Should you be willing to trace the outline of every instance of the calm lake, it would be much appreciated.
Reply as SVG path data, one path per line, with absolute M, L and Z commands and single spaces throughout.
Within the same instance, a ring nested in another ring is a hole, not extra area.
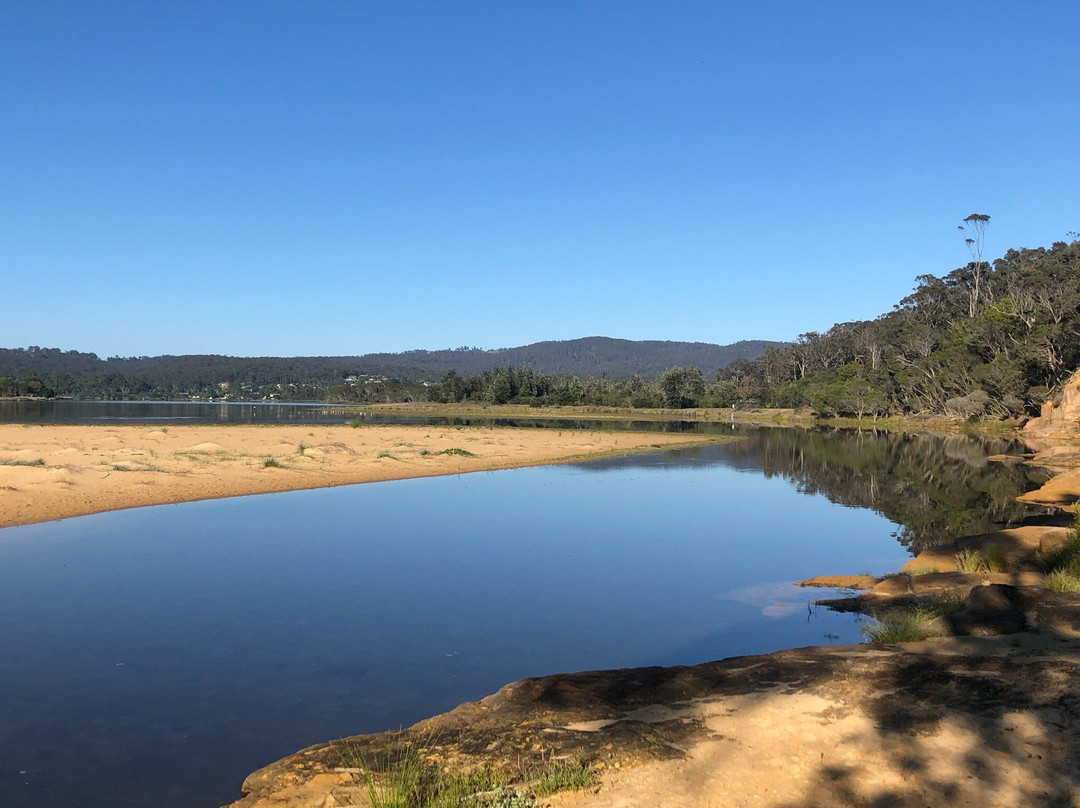
M 987 455 L 1011 448 L 1004 442 L 745 428 L 734 443 L 580 464 L 381 483 L 138 509 L 0 531 L 0 805 L 216 806 L 236 798 L 245 774 L 301 747 L 343 735 L 396 728 L 485 695 L 516 678 L 573 670 L 697 662 L 800 645 L 861 641 L 857 620 L 806 605 L 829 592 L 796 589 L 789 583 L 818 573 L 888 571 L 949 531 L 973 532 L 1023 516 L 1011 498 L 1040 480 L 1029 468 L 986 462 Z

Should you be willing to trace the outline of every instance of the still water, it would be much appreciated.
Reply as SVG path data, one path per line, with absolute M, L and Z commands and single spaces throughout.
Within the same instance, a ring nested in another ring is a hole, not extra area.
M 237 797 L 245 774 L 302 746 L 349 734 L 395 728 L 489 693 L 517 678 L 573 670 L 695 662 L 798 645 L 860 641 L 855 618 L 807 608 L 807 600 L 823 593 L 799 590 L 788 583 L 822 572 L 889 571 L 910 557 L 902 542 L 924 541 L 926 525 L 987 518 L 987 504 L 1026 488 L 1024 476 L 1001 477 L 975 502 L 904 496 L 918 463 L 938 462 L 946 479 L 989 474 L 985 454 L 1000 448 L 970 442 L 962 452 L 940 440 L 840 436 L 812 438 L 796 430 L 747 430 L 737 443 L 580 464 L 402 481 L 129 510 L 0 531 L 0 805 L 216 806 Z M 998 521 L 1018 516 L 1001 504 Z M 907 533 L 901 518 L 910 518 L 918 533 Z

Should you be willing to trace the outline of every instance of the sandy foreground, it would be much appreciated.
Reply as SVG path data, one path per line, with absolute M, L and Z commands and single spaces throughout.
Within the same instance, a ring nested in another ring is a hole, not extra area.
M 596 432 L 548 429 L 374 425 L 355 428 L 345 425 L 212 425 L 202 426 L 0 425 L 0 528 L 125 508 L 380 481 L 530 466 L 709 442 L 712 438 L 660 433 Z

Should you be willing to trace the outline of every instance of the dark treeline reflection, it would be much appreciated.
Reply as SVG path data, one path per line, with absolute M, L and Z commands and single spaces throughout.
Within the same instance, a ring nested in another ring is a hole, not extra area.
M 652 466 L 691 462 L 714 463 L 787 479 L 802 493 L 822 495 L 840 505 L 872 509 L 901 526 L 896 534 L 900 543 L 914 552 L 961 536 L 985 532 L 1013 524 L 1039 511 L 1015 502 L 1016 496 L 1041 484 L 1048 477 L 1045 472 L 1020 463 L 991 461 L 990 456 L 1024 451 L 1019 443 L 1003 439 L 986 440 L 960 435 L 946 437 L 853 430 L 779 428 L 737 429 L 740 441 L 681 450 L 674 454 L 646 455 L 589 463 L 592 469 L 631 465 Z

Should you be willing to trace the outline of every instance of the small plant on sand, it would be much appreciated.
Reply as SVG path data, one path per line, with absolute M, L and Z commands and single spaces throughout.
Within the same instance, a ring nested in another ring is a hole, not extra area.
M 299 443 L 297 449 L 297 454 L 303 455 L 308 447 L 303 443 Z
M 0 460 L 0 465 L 7 466 L 15 466 L 38 467 L 45 465 L 45 461 L 41 458 L 37 458 L 28 460 L 13 458 L 4 458 Z
M 954 557 L 958 569 L 963 572 L 968 573 L 978 573 L 983 567 L 983 556 L 978 552 L 969 548 L 956 553 Z
M 452 448 L 445 449 L 435 453 L 436 454 L 467 457 L 476 457 L 476 455 L 468 450 L 456 447 L 450 447 Z
M 456 772 L 445 769 L 428 757 L 427 750 L 435 744 L 430 736 L 427 740 L 394 742 L 372 758 L 346 741 L 333 745 L 341 764 L 365 791 L 372 808 L 535 808 L 537 797 L 550 795 L 560 791 L 585 788 L 593 784 L 593 776 L 585 764 L 575 761 L 546 764 L 537 769 L 524 767 L 517 775 L 488 767 Z
M 1052 591 L 1065 592 L 1080 592 L 1080 576 L 1075 575 L 1063 569 L 1059 569 L 1051 572 L 1046 576 L 1044 583 L 1045 588 Z
M 1043 567 L 1048 574 L 1057 571 L 1065 571 L 1075 575 L 1080 575 L 1080 535 L 1074 532 L 1067 537 L 1062 543 L 1044 552 L 1041 559 Z
M 869 641 L 876 644 L 891 644 L 903 642 L 913 642 L 926 639 L 929 635 L 929 623 L 937 616 L 929 610 L 918 608 L 910 611 L 890 614 L 863 628 L 863 630 Z
M 585 789 L 593 784 L 593 775 L 589 768 L 579 761 L 571 761 L 554 764 L 542 773 L 535 784 L 534 791 L 537 796 L 547 796 L 560 791 Z
M 907 574 L 911 576 L 919 576 L 933 574 L 940 572 L 936 567 L 918 567 L 907 571 Z
M 1007 571 L 1008 565 L 1007 551 L 1003 546 L 995 544 L 986 548 L 983 553 L 988 571 L 994 573 L 1002 573 Z
M 377 458 L 385 458 L 395 460 L 400 460 L 397 456 L 390 452 L 385 450 L 378 452 Z
M 271 457 L 266 457 L 263 462 L 263 468 L 281 468 L 283 467 L 275 458 Z

